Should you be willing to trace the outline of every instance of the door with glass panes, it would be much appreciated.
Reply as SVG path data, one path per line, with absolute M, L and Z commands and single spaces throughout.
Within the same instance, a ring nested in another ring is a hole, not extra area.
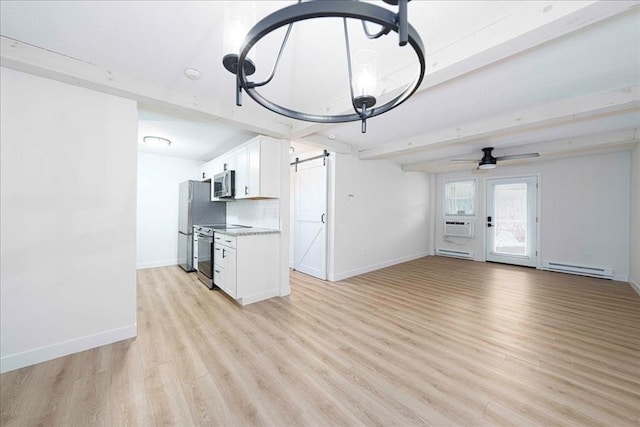
M 536 176 L 487 180 L 486 194 L 487 196 L 485 225 L 486 229 L 486 260 L 489 261 L 533 267 L 537 267 L 537 200 L 538 180 Z

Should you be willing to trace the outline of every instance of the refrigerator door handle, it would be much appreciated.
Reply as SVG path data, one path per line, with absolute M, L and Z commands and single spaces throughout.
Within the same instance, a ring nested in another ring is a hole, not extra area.
M 188 192 L 188 200 L 190 204 L 193 200 L 194 193 L 193 182 L 189 181 Z

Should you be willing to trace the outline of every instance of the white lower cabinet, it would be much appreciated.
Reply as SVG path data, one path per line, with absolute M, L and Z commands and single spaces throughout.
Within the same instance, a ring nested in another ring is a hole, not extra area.
M 232 297 L 236 298 L 236 261 L 236 250 L 230 247 L 217 243 L 213 246 L 215 251 L 214 258 L 214 284 Z
M 278 267 L 279 253 L 279 234 L 267 234 L 232 236 L 221 233 L 214 233 L 214 284 L 242 305 L 249 304 L 279 295 Z

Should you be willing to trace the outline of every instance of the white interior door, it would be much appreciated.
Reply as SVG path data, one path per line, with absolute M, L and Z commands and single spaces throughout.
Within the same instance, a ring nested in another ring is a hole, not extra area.
M 321 279 L 326 280 L 327 275 L 327 167 L 323 158 L 297 164 L 297 170 L 294 174 L 295 188 L 294 201 L 294 269 Z
M 487 240 L 486 260 L 496 262 L 534 267 L 537 265 L 537 176 L 530 177 L 487 180 L 487 214 L 486 218 Z

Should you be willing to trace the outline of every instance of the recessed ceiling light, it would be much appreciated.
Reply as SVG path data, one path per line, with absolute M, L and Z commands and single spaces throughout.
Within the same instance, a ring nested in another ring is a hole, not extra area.
M 158 147 L 168 147 L 171 145 L 171 141 L 165 138 L 153 136 L 146 136 L 143 138 L 143 142 L 148 145 Z
M 193 68 L 186 68 L 184 71 L 185 76 L 190 79 L 193 80 L 197 80 L 201 79 L 202 75 L 199 71 Z
M 336 139 L 336 135 L 332 134 L 330 134 L 326 137 L 330 140 L 334 140 Z

